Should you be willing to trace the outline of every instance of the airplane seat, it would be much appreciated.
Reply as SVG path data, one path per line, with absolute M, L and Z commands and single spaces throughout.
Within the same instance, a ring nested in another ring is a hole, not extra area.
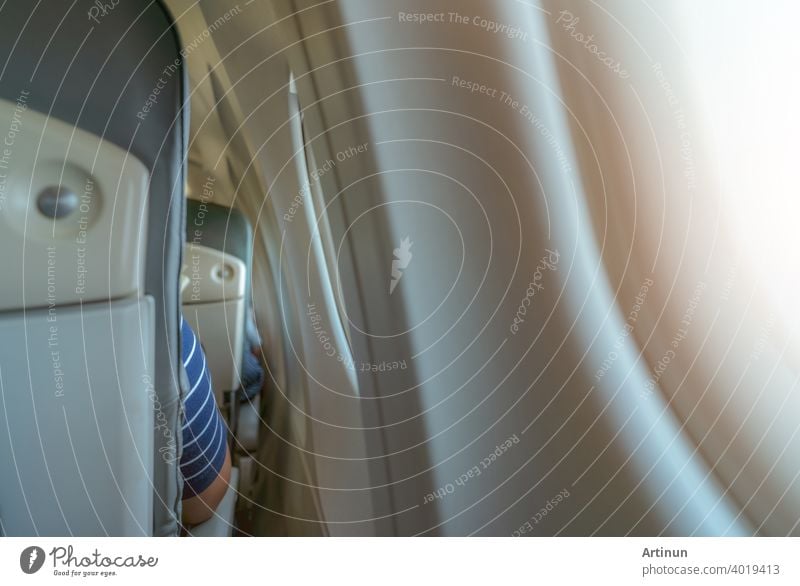
M 238 210 L 209 202 L 187 199 L 187 237 L 182 274 L 190 283 L 181 291 L 185 316 L 203 344 L 217 400 L 231 427 L 235 430 L 238 400 L 231 398 L 240 387 L 245 342 L 245 322 L 249 304 L 249 286 L 252 261 L 252 228 L 243 213 Z
M 212 341 L 211 347 L 216 356 L 208 360 L 221 364 L 212 373 L 221 408 L 227 405 L 228 416 L 237 439 L 237 445 L 248 452 L 256 448 L 260 419 L 259 415 L 260 395 L 244 399 L 239 392 L 237 398 L 224 400 L 218 395 L 222 392 L 232 393 L 241 389 L 245 358 L 246 319 L 251 306 L 250 292 L 253 246 L 253 230 L 244 213 L 239 210 L 190 198 L 187 202 L 187 246 L 184 265 L 184 276 L 189 277 L 194 273 L 194 291 L 191 283 L 183 292 L 183 301 L 198 330 L 205 331 L 206 335 L 198 334 L 207 348 L 207 339 Z M 215 319 L 225 315 L 222 307 L 209 304 L 221 303 L 223 298 L 229 304 L 235 304 L 234 318 L 223 324 L 225 339 L 213 345 L 212 327 L 201 322 L 198 311 L 203 311 L 202 306 L 208 303 L 207 312 Z M 208 275 L 198 275 L 195 269 L 206 257 L 216 259 L 218 263 L 231 265 L 224 271 L 228 278 L 217 290 L 217 295 L 204 296 L 203 277 L 213 284 L 220 268 L 206 271 Z M 242 263 L 243 295 L 236 279 L 237 260 Z
M 239 466 L 241 457 L 249 457 L 242 453 L 242 437 L 248 438 L 246 449 L 254 449 L 257 442 L 258 426 L 258 398 L 240 404 L 242 374 L 244 367 L 245 339 L 245 322 L 248 309 L 252 260 L 253 231 L 244 214 L 240 211 L 203 200 L 188 199 L 186 243 L 182 276 L 185 285 L 182 289 L 183 315 L 196 333 L 203 346 L 217 402 L 227 421 L 234 438 L 232 453 L 234 464 L 228 490 L 212 518 L 200 525 L 189 530 L 189 534 L 196 537 L 232 535 L 236 505 L 236 496 L 241 489 L 240 484 L 249 482 L 249 477 L 243 477 Z
M 0 164 L 0 265 L 5 276 L 0 287 L 0 471 L 0 531 L 7 535 L 178 535 L 182 486 L 178 463 L 181 449 L 180 396 L 186 390 L 181 368 L 179 336 L 179 280 L 186 214 L 183 194 L 189 113 L 181 46 L 171 17 L 162 3 L 119 3 L 102 9 L 90 0 L 69 3 L 5 3 L 0 26 Z

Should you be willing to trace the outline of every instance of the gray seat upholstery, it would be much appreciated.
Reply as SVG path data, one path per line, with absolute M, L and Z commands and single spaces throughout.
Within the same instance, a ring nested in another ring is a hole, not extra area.
M 176 459 L 180 452 L 180 404 L 181 388 L 178 287 L 185 225 L 184 181 L 188 123 L 186 83 L 180 45 L 171 16 L 161 2 L 121 2 L 99 13 L 93 1 L 35 3 L 13 0 L 0 8 L 0 98 L 14 102 L 24 92 L 28 108 L 87 132 L 123 149 L 145 165 L 149 174 L 146 211 L 128 221 L 147 226 L 143 284 L 153 312 L 152 403 L 156 404 L 153 443 L 142 457 L 152 459 L 153 508 L 151 521 L 129 531 L 140 535 L 148 525 L 154 535 L 177 535 L 182 485 Z M 142 375 L 125 371 L 124 357 L 116 364 L 100 364 L 85 356 L 89 380 L 100 369 L 115 369 L 120 377 Z M 113 301 L 92 298 L 93 311 L 109 311 Z M 0 443 L 7 441 L 6 424 L 13 438 L 13 422 L 0 421 Z M 108 498 L 116 498 L 122 511 L 126 505 L 115 486 L 108 486 Z M 35 496 L 31 478 L 19 478 L 21 489 Z M 149 332 L 133 327 L 115 334 L 137 337 Z M 103 413 L 86 413 L 88 427 L 103 418 Z M 67 530 L 94 531 L 93 526 L 72 523 Z M 82 462 L 80 452 L 75 458 L 86 470 L 94 464 L 105 467 L 105 462 Z M 80 331 L 62 330 L 61 334 L 79 341 Z M 62 315 L 87 309 L 66 304 Z M 99 520 L 97 527 L 129 527 Z M 6 279 L 15 279 L 3 264 L 12 261 L 0 260 Z M 140 380 L 137 388 L 145 394 L 150 386 Z M 5 400 L 13 400 L 14 389 L 5 389 Z M 0 476 L 8 479 L 14 470 L 1 470 Z M 60 509 L 69 508 L 69 502 L 60 502 Z M 0 320 L 17 319 L 4 313 Z M 63 493 L 72 487 L 54 488 Z M 0 501 L 0 519 L 5 513 Z M 41 524 L 30 531 L 41 532 Z M 176 457 L 163 457 L 168 451 Z M 113 464 L 114 453 L 107 454 Z M 19 328 L 7 332 L 19 334 Z

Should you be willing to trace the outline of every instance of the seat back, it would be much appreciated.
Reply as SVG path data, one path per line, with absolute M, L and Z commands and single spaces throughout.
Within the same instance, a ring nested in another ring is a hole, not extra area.
M 248 305 L 250 274 L 252 259 L 252 228 L 243 214 L 237 210 L 208 202 L 189 199 L 187 203 L 187 238 L 183 268 L 183 275 L 189 278 L 190 284 L 183 291 L 182 298 L 185 317 L 203 343 L 218 404 L 223 407 L 225 394 L 238 389 L 240 385 L 246 312 Z
M 181 388 L 178 287 L 185 222 L 183 191 L 188 124 L 183 60 L 172 20 L 161 3 L 118 3 L 101 9 L 96 2 L 80 1 L 73 3 L 6 3 L 0 21 L 0 132 L 0 202 L 0 241 L 7 252 L 0 259 L 5 279 L 0 291 L 0 345 L 10 350 L 0 356 L 0 522 L 4 535 L 177 535 L 182 484 L 179 473 Z

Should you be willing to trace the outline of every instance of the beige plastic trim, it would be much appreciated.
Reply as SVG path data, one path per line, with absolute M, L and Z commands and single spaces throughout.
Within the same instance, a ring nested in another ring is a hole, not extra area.
M 126 297 L 143 292 L 148 170 L 134 156 L 98 137 L 28 108 L 23 104 L 0 100 L 0 121 L 11 121 L 11 129 L 0 141 L 0 251 L 0 270 L 7 278 L 0 280 L 0 311 L 24 308 L 45 307 Z M 70 214 L 60 219 L 48 218 L 37 207 L 38 194 L 45 188 L 61 186 L 77 195 L 77 206 Z
M 182 303 L 187 304 L 206 303 L 224 301 L 243 298 L 245 293 L 246 281 L 246 266 L 241 260 L 229 254 L 205 246 L 188 243 L 184 249 L 184 264 L 182 268 L 182 276 L 189 277 L 189 285 L 186 289 L 182 289 Z
M 189 278 L 189 284 L 182 291 L 183 315 L 197 335 L 204 349 L 215 395 L 219 406 L 223 404 L 224 392 L 238 388 L 242 358 L 244 333 L 246 273 L 245 263 L 234 257 L 204 246 L 186 244 L 181 282 Z

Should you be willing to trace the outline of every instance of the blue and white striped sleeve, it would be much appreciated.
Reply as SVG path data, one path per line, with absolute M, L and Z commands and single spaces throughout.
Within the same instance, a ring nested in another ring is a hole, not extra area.
M 180 466 L 184 481 L 183 499 L 190 498 L 201 493 L 209 487 L 218 476 L 224 464 L 226 455 L 226 428 L 216 404 L 205 356 L 200 343 L 190 326 L 181 315 L 181 329 L 182 361 L 189 383 L 189 390 L 184 399 L 184 415 L 182 426 L 183 449 Z

